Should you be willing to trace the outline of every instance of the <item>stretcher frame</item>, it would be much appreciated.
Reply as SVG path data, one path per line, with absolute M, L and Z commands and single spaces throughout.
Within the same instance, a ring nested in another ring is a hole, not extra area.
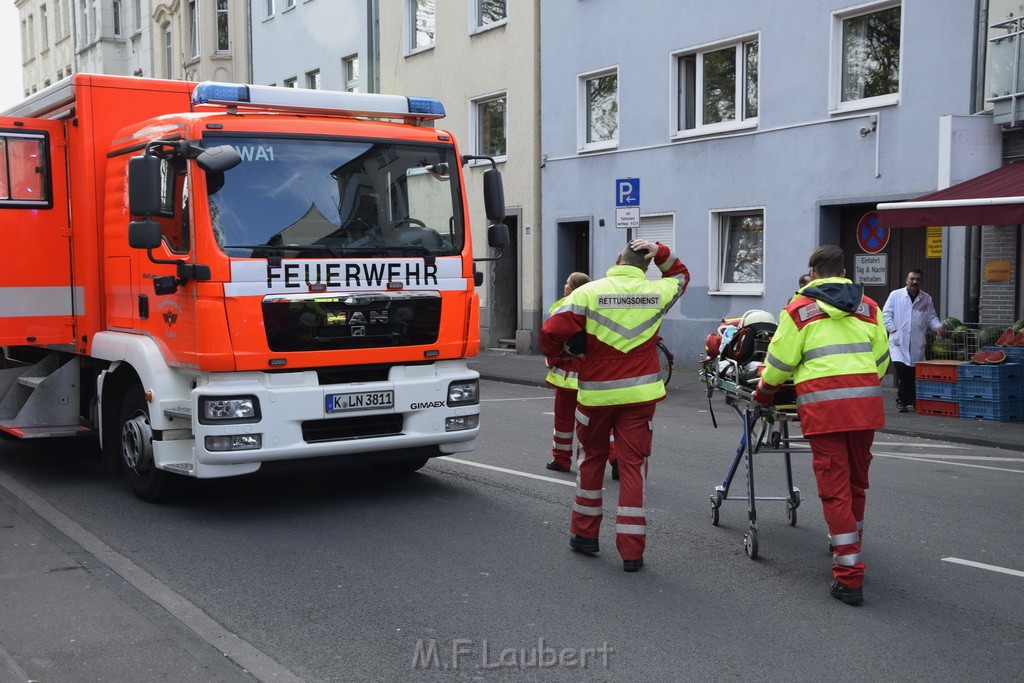
M 793 483 L 791 455 L 811 452 L 807 438 L 789 435 L 789 424 L 799 422 L 794 404 L 762 406 L 753 401 L 753 390 L 738 381 L 724 378 L 710 367 L 713 363 L 705 363 L 700 379 L 706 383 L 710 407 L 712 395 L 716 392 L 723 394 L 727 405 L 737 413 L 742 423 L 742 433 L 740 441 L 722 484 L 716 487 L 710 499 L 712 525 L 719 525 L 719 511 L 724 501 L 746 499 L 748 507 L 748 529 L 743 538 L 744 551 L 750 559 L 757 559 L 759 550 L 756 501 L 785 501 L 787 517 L 790 526 L 796 526 L 797 510 L 801 501 L 800 490 Z M 759 496 L 755 494 L 754 454 L 775 453 L 783 455 L 787 482 L 785 496 Z M 742 459 L 745 464 L 747 484 L 745 496 L 729 496 L 730 489 Z M 739 363 L 723 359 L 724 363 L 733 365 L 733 377 L 742 377 Z M 717 426 L 712 409 L 712 422 Z

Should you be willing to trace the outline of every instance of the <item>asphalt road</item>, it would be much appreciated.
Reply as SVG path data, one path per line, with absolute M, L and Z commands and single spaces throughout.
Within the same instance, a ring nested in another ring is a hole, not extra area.
M 574 475 L 549 472 L 551 391 L 539 388 L 484 381 L 484 428 L 478 451 L 429 463 L 421 472 L 396 482 L 360 472 L 202 482 L 187 498 L 169 507 L 148 505 L 134 499 L 126 483 L 77 456 L 73 443 L 0 442 L 0 472 L 71 518 L 118 554 L 296 676 L 309 681 L 484 680 L 1022 680 L 1024 673 L 1024 547 L 1020 542 L 1024 453 L 880 435 L 874 450 L 864 549 L 868 570 L 863 607 L 844 606 L 827 595 L 830 555 L 808 456 L 794 456 L 794 476 L 803 498 L 796 527 L 788 526 L 783 503 L 758 504 L 760 558 L 747 559 L 741 546 L 747 518 L 745 501 L 725 501 L 717 528 L 711 525 L 708 497 L 721 482 L 740 438 L 739 420 L 716 404 L 717 431 L 708 414 L 669 399 L 659 407 L 648 485 L 649 537 L 644 570 L 625 574 L 614 547 L 613 510 L 617 482 L 607 479 L 601 555 L 593 559 L 570 552 L 567 542 Z M 781 456 L 756 457 L 758 494 L 779 495 L 784 485 Z M 741 473 L 733 492 L 744 491 Z

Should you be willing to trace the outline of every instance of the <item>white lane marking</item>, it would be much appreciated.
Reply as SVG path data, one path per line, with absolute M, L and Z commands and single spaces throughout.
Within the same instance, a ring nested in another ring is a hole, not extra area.
M 570 486 L 575 487 L 577 482 L 523 472 L 466 460 L 459 459 L 448 456 L 441 456 L 435 459 L 443 460 L 451 462 L 514 475 Z
M 876 453 L 875 456 L 897 459 L 901 459 L 918 462 L 926 462 L 938 464 L 959 466 L 1015 473 L 1024 474 L 1024 470 L 1008 468 L 993 467 L 968 463 L 962 463 L 943 460 L 935 460 L 921 457 Z
M 55 508 L 40 496 L 5 474 L 0 473 L 0 484 L 51 525 L 80 546 L 98 562 L 108 567 L 179 620 L 199 637 L 221 652 L 241 668 L 260 681 L 299 683 L 303 680 L 257 648 L 223 626 L 194 604 L 105 543 L 96 536 Z
M 962 455 L 932 454 L 891 453 L 881 452 L 873 452 L 874 455 L 897 457 L 904 457 L 916 459 L 927 458 L 946 460 L 951 459 L 1006 462 L 1015 462 L 1024 464 L 1024 457 L 1008 457 L 986 456 Z
M 969 566 L 996 572 L 1008 574 L 1013 576 L 1024 577 L 1024 571 L 1016 570 L 978 562 L 952 557 L 945 557 L 942 561 Z
M 522 401 L 541 400 L 550 401 L 553 399 L 549 396 L 542 396 L 538 397 L 509 398 L 481 399 L 481 402 L 491 402 L 514 401 Z

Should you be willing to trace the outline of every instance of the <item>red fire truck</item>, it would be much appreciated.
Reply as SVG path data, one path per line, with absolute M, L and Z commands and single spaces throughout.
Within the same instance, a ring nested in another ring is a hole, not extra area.
M 0 280 L 0 431 L 25 439 L 87 435 L 98 437 L 106 464 L 123 469 L 136 495 L 149 502 L 164 499 L 185 479 L 252 474 L 265 463 L 325 458 L 397 471 L 417 470 L 432 456 L 473 450 L 479 431 L 479 375 L 465 364 L 479 349 L 476 261 L 496 258 L 508 240 L 500 175 L 493 166 L 482 175 L 490 245 L 497 255 L 474 260 L 463 167 L 454 136 L 431 125 L 445 114 L 440 101 L 424 98 L 78 74 L 39 93 L 0 117 L 0 228 L 4 257 Z

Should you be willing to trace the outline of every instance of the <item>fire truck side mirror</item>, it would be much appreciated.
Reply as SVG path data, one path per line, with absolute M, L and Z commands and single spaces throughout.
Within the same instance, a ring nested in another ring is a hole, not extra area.
M 160 213 L 161 205 L 161 161 L 158 157 L 150 155 L 143 155 L 129 160 L 128 172 L 129 198 L 129 212 L 135 216 L 147 216 Z
M 196 160 L 197 165 L 206 172 L 223 173 L 237 166 L 242 160 L 238 151 L 232 145 L 223 145 L 207 149 L 200 153 Z
M 496 222 L 500 222 L 505 218 L 506 212 L 502 180 L 500 172 L 495 169 L 491 169 L 483 173 L 483 184 L 485 208 L 486 215 L 489 220 Z
M 496 223 L 489 226 L 488 231 L 488 242 L 490 247 L 498 249 L 507 247 L 510 241 L 509 228 L 503 223 Z
M 137 249 L 152 249 L 158 247 L 161 243 L 162 237 L 160 224 L 148 218 L 140 221 L 133 221 L 129 223 L 128 238 L 130 247 Z

